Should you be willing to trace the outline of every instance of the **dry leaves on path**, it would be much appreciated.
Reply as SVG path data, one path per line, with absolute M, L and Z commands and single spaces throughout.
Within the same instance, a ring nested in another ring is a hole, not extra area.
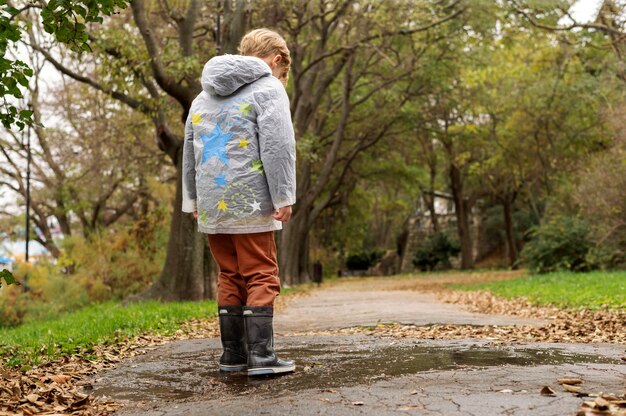
M 601 342 L 626 344 L 626 311 L 602 310 L 598 311 L 584 310 L 565 310 L 554 307 L 542 307 L 534 306 L 526 299 L 504 299 L 496 297 L 489 292 L 473 292 L 444 290 L 440 288 L 435 292 L 440 300 L 447 303 L 460 304 L 470 311 L 489 314 L 510 315 L 547 320 L 545 325 L 538 326 L 532 325 L 507 326 L 487 325 L 482 326 L 451 324 L 438 324 L 423 326 L 395 324 L 378 325 L 374 327 L 354 327 L 328 331 L 311 331 L 299 333 L 303 335 L 320 334 L 363 334 L 385 336 L 430 339 L 453 339 L 480 338 L 506 342 L 553 342 L 580 343 Z
M 579 410 L 576 416 L 595 416 L 599 415 L 614 416 L 626 416 L 626 395 L 618 396 L 620 397 L 600 394 L 593 400 L 584 401 Z
M 489 314 L 510 315 L 548 320 L 548 324 L 544 326 L 535 328 L 526 326 L 520 327 L 519 335 L 525 338 L 536 341 L 563 342 L 575 342 L 586 343 L 595 342 L 626 343 L 626 311 L 606 310 L 569 310 L 552 307 L 532 305 L 527 299 L 503 299 L 495 296 L 489 292 L 481 291 L 466 292 L 462 291 L 442 291 L 438 293 L 439 299 L 445 302 L 465 305 L 470 311 Z
M 109 415 L 121 406 L 106 398 L 94 397 L 87 392 L 91 387 L 86 379 L 105 369 L 110 368 L 123 359 L 145 353 L 158 346 L 175 340 L 218 337 L 218 326 L 216 317 L 208 320 L 193 320 L 186 323 L 172 335 L 145 334 L 132 338 L 117 339 L 110 345 L 94 347 L 90 355 L 97 358 L 89 361 L 79 354 L 43 364 L 24 372 L 14 369 L 0 367 L 0 416 L 16 415 L 27 416 L 38 414 L 70 414 L 82 416 Z

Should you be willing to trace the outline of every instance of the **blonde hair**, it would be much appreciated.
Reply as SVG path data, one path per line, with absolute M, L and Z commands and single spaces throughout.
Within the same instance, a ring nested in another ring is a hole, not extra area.
M 255 56 L 261 58 L 265 58 L 273 54 L 279 54 L 282 58 L 278 64 L 281 68 L 281 73 L 278 77 L 285 86 L 287 85 L 291 63 L 290 52 L 284 39 L 277 33 L 265 28 L 260 28 L 248 32 L 242 39 L 239 46 L 239 51 L 241 55 L 250 56 Z

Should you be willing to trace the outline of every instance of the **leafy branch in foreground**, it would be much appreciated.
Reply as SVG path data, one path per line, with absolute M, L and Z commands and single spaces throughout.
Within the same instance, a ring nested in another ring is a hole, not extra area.
M 32 124 L 32 111 L 18 108 L 6 97 L 23 98 L 20 87 L 27 87 L 33 71 L 28 64 L 20 60 L 7 57 L 7 51 L 21 39 L 26 26 L 20 24 L 19 15 L 32 8 L 41 10 L 40 14 L 45 32 L 54 36 L 55 41 L 66 44 L 75 51 L 91 51 L 88 42 L 87 23 L 102 23 L 103 19 L 101 15 L 109 16 L 115 12 L 116 8 L 126 8 L 130 0 L 51 0 L 41 6 L 34 4 L 29 4 L 19 9 L 6 0 L 0 0 L 0 122 L 9 130 L 14 124 L 21 130 L 27 124 Z
M 20 283 L 16 281 L 13 275 L 9 270 L 5 269 L 3 269 L 0 273 L 0 289 L 2 286 L 2 282 L 3 278 L 6 283 L 6 285 L 17 284 L 15 285 L 20 285 Z

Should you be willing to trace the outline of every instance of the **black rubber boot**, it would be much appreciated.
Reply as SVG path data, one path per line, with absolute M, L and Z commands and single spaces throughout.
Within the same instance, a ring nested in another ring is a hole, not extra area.
M 247 354 L 245 330 L 243 315 L 243 306 L 218 306 L 220 327 L 220 332 L 223 349 L 224 350 L 219 362 L 219 367 L 220 371 L 229 372 L 245 371 L 247 368 Z
M 277 357 L 273 348 L 274 344 L 273 339 L 273 307 L 269 306 L 244 306 L 244 318 L 246 330 L 248 351 L 248 375 L 251 376 L 285 373 L 295 371 L 295 365 L 293 361 L 282 360 Z

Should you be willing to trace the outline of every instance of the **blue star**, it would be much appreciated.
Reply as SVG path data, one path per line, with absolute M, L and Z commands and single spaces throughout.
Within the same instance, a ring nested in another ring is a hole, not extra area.
M 218 123 L 211 133 L 207 134 L 199 134 L 200 138 L 203 142 L 204 146 L 202 156 L 202 164 L 214 156 L 216 157 L 225 164 L 229 163 L 226 154 L 226 144 L 232 136 L 232 133 L 223 133 Z
M 221 174 L 214 178 L 215 184 L 216 182 L 217 187 L 222 187 L 227 186 L 227 183 L 225 175 Z

